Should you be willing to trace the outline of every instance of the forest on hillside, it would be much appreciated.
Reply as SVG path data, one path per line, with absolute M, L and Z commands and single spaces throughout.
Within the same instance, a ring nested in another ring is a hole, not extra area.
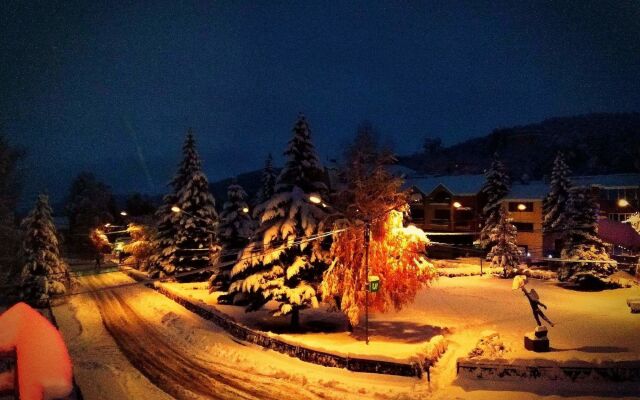
M 531 178 L 538 179 L 549 174 L 554 157 L 558 151 L 564 152 L 568 163 L 575 174 L 603 174 L 629 172 L 636 172 L 640 170 L 640 113 L 595 113 L 579 116 L 552 118 L 534 124 L 496 129 L 487 136 L 472 139 L 447 147 L 443 147 L 439 138 L 425 138 L 424 146 L 421 151 L 413 154 L 399 157 L 399 163 L 424 174 L 458 174 L 481 173 L 490 165 L 492 154 L 497 153 L 507 166 L 512 176 L 518 178 L 526 174 Z

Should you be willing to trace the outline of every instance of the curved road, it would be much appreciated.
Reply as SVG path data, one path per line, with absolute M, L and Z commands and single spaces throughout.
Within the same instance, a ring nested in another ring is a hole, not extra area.
M 178 399 L 202 398 L 207 399 L 250 399 L 281 400 L 284 393 L 301 400 L 320 398 L 298 385 L 284 381 L 271 379 L 257 375 L 243 378 L 234 369 L 220 364 L 200 362 L 189 355 L 189 348 L 182 348 L 168 338 L 154 322 L 147 320 L 127 303 L 126 297 L 133 294 L 130 289 L 98 290 L 91 293 L 99 308 L 104 325 L 130 363 L 154 384 L 170 395 Z M 110 285 L 99 276 L 84 277 L 80 280 L 90 289 L 100 289 Z M 142 290 L 149 291 L 149 295 L 162 296 L 148 288 L 136 287 L 136 291 Z

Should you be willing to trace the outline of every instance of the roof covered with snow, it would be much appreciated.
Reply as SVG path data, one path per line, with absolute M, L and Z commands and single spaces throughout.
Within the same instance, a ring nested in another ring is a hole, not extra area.
M 626 174 L 595 175 L 587 176 L 580 176 L 570 177 L 573 184 L 577 186 L 590 186 L 609 187 L 613 188 L 618 187 L 636 187 L 640 186 L 640 174 L 630 173 Z
M 477 194 L 480 190 L 485 181 L 485 177 L 482 173 L 477 175 L 459 175 L 437 176 L 433 176 L 415 177 L 406 179 L 405 186 L 408 187 L 414 187 L 427 196 L 429 194 L 440 185 L 444 186 L 450 192 L 455 195 L 470 195 Z

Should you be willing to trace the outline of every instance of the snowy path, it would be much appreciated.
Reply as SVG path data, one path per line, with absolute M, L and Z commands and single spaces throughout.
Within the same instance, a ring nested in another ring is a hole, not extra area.
M 156 292 L 140 285 L 112 290 L 101 290 L 91 294 L 72 297 L 71 303 L 60 308 L 56 312 L 67 341 L 75 363 L 78 380 L 86 399 L 164 398 L 263 399 L 337 399 L 344 400 L 370 398 L 383 399 L 405 398 L 414 399 L 428 397 L 429 389 L 425 382 L 414 378 L 386 377 L 312 365 L 279 353 L 236 342 L 223 331 Z M 74 330 L 96 329 L 84 324 L 93 317 L 103 324 L 118 345 L 113 348 L 98 342 L 99 348 L 92 348 L 92 340 L 100 342 L 99 338 L 85 337 L 82 344 L 72 338 Z M 79 290 L 94 289 L 131 282 L 124 274 L 114 273 L 79 279 L 82 286 Z M 116 360 L 114 353 L 119 353 L 128 359 L 127 365 L 108 366 L 114 369 L 128 369 L 126 374 L 114 374 L 108 379 L 104 375 L 90 376 L 102 369 L 95 365 L 86 368 L 88 363 L 110 363 Z M 136 374 L 143 375 L 133 383 L 131 377 Z M 109 386 L 116 388 L 115 393 L 108 393 Z M 94 386 L 103 386 L 99 391 Z M 80 327 L 73 328 L 80 321 Z
M 108 290 L 95 292 L 94 297 L 99 307 L 105 326 L 114 338 L 129 361 L 149 379 L 164 391 L 177 398 L 246 399 L 281 399 L 278 393 L 295 392 L 298 399 L 314 399 L 319 398 L 302 389 L 281 383 L 273 382 L 247 381 L 238 376 L 233 369 L 219 365 L 206 364 L 189 356 L 189 349 L 181 348 L 177 346 L 153 324 L 146 320 L 127 304 L 123 291 Z M 98 276 L 86 278 L 87 286 L 92 289 L 98 289 L 106 285 L 104 280 Z

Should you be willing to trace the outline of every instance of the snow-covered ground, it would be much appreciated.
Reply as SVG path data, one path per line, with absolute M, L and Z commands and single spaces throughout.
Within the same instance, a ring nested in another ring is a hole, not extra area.
M 279 392 L 280 398 L 401 399 L 435 398 L 440 399 L 507 399 L 564 398 L 569 394 L 581 394 L 583 399 L 603 398 L 593 394 L 615 396 L 616 386 L 596 387 L 563 383 L 562 387 L 536 382 L 481 382 L 456 379 L 455 361 L 469 352 L 485 329 L 497 330 L 511 349 L 510 358 L 540 358 L 594 360 L 640 359 L 640 315 L 630 314 L 625 298 L 640 296 L 638 288 L 590 293 L 561 289 L 551 282 L 531 282 L 549 308 L 547 315 L 557 324 L 549 333 L 554 352 L 538 354 L 522 350 L 522 335 L 535 327 L 528 304 L 521 292 L 511 290 L 510 281 L 485 276 L 481 277 L 441 278 L 431 288 L 420 292 L 415 303 L 401 312 L 372 315 L 372 344 L 387 348 L 385 354 L 396 355 L 398 341 L 410 346 L 435 333 L 443 333 L 450 343 L 449 349 L 433 370 L 431 384 L 419 379 L 358 373 L 314 365 L 271 351 L 237 342 L 213 324 L 200 318 L 158 293 L 141 285 L 115 289 L 112 301 L 125 303 L 129 314 L 105 309 L 115 336 L 131 333 L 141 341 L 128 344 L 128 356 L 139 347 L 140 354 L 146 354 L 156 342 L 148 338 L 156 337 L 203 368 L 225 375 L 229 371 L 244 386 L 271 387 Z M 55 307 L 54 311 L 75 363 L 76 377 L 86 399 L 171 398 L 158 388 L 163 382 L 153 383 L 138 371 L 105 329 L 98 309 L 105 308 L 105 303 L 88 295 L 71 296 L 68 303 Z M 80 278 L 81 285 L 108 286 L 133 282 L 123 274 L 113 273 L 90 278 Z M 331 322 L 333 333 L 310 333 L 310 341 L 316 343 L 321 336 L 349 335 Z M 192 295 L 207 292 L 202 284 L 184 284 L 184 289 Z M 125 321 L 133 316 L 146 326 L 136 333 Z M 310 322 L 319 312 L 304 311 L 302 322 Z M 284 329 L 288 322 L 285 318 L 270 327 Z M 237 312 L 233 316 L 256 317 L 260 315 Z M 334 313 L 327 317 L 329 322 L 341 319 Z M 359 346 L 360 340 L 350 338 L 354 346 Z M 328 327 L 320 325 L 313 328 L 319 331 Z M 302 334 L 286 334 L 301 339 Z M 247 398 L 257 397 L 248 391 Z
M 511 290 L 511 281 L 485 275 L 453 278 L 441 277 L 431 288 L 421 291 L 413 304 L 399 312 L 371 315 L 371 344 L 368 348 L 362 341 L 362 326 L 350 335 L 339 314 L 318 310 L 306 310 L 301 313 L 301 323 L 311 325 L 311 333 L 287 333 L 287 318 L 271 318 L 267 311 L 246 314 L 241 307 L 216 305 L 217 293 L 208 294 L 205 284 L 162 284 L 184 295 L 201 300 L 226 313 L 245 325 L 278 333 L 289 341 L 293 340 L 310 347 L 330 349 L 335 353 L 360 353 L 376 355 L 380 353 L 389 358 L 405 359 L 434 334 L 443 334 L 449 343 L 449 349 L 433 371 L 432 389 L 441 389 L 432 394 L 456 393 L 463 398 L 472 398 L 486 394 L 478 383 L 456 380 L 455 371 L 456 359 L 467 355 L 485 330 L 498 331 L 508 348 L 507 358 L 512 359 L 546 359 L 562 361 L 577 360 L 592 362 L 626 360 L 640 360 L 640 315 L 631 314 L 626 302 L 628 297 L 640 297 L 638 287 L 597 292 L 581 292 L 562 288 L 554 281 L 531 281 L 529 287 L 534 287 L 548 308 L 547 314 L 556 324 L 549 332 L 553 352 L 545 353 L 534 353 L 526 351 L 523 346 L 523 335 L 533 330 L 535 323 L 528 303 L 522 292 Z M 531 393 L 506 398 L 534 398 L 539 394 L 549 394 L 559 391 L 558 387 L 548 387 L 543 383 L 525 382 Z M 514 396 L 515 384 L 492 382 L 488 387 L 500 388 Z M 611 395 L 615 388 L 602 386 L 581 391 L 584 394 L 601 392 Z M 580 392 L 580 385 L 565 384 L 564 393 Z M 312 332 L 315 329 L 329 329 L 329 333 Z M 628 384 L 624 393 L 628 393 Z
M 153 353 L 155 348 L 148 349 L 145 336 L 161 335 L 163 343 L 167 343 L 202 367 L 211 369 L 217 374 L 228 374 L 248 386 L 263 387 L 272 387 L 273 393 L 283 399 L 295 398 L 356 399 L 368 398 L 389 399 L 399 398 L 418 399 L 429 395 L 429 387 L 425 382 L 414 378 L 392 377 L 359 373 L 309 364 L 282 354 L 237 342 L 213 324 L 200 318 L 157 292 L 140 285 L 114 290 L 136 316 L 156 328 L 152 334 L 147 328 L 135 333 L 140 336 L 140 353 Z M 86 399 L 170 398 L 134 368 L 103 326 L 98 303 L 89 295 L 71 296 L 69 303 L 55 307 L 54 311 L 74 361 L 76 377 Z M 101 285 L 108 286 L 131 282 L 123 273 L 113 273 L 90 278 L 80 278 L 80 283 L 85 285 L 89 279 L 95 279 Z M 131 315 L 115 315 L 124 320 Z M 189 388 L 190 382 L 183 380 L 182 384 Z M 263 398 L 250 395 L 246 398 Z M 169 366 L 172 360 L 164 360 Z
M 524 333 L 532 331 L 535 325 L 528 302 L 522 292 L 511 290 L 511 281 L 488 276 L 474 276 L 451 278 L 441 277 L 431 288 L 421 291 L 413 304 L 401 311 L 382 314 L 372 313 L 370 317 L 370 331 L 371 343 L 368 347 L 363 341 L 363 325 L 352 334 L 346 331 L 346 323 L 339 313 L 329 312 L 324 309 L 302 311 L 302 323 L 312 331 L 308 333 L 287 333 L 288 318 L 272 318 L 267 309 L 246 314 L 241 306 L 216 305 L 217 293 L 209 294 L 204 283 L 163 283 L 165 287 L 189 297 L 203 301 L 250 327 L 278 333 L 285 338 L 336 352 L 355 354 L 378 354 L 397 359 L 407 359 L 434 335 L 441 334 L 454 343 L 460 340 L 470 350 L 484 330 L 496 330 L 511 347 L 510 356 L 523 358 L 578 359 L 587 361 L 639 359 L 640 343 L 636 336 L 640 329 L 640 316 L 629 313 L 626 298 L 640 296 L 640 289 L 636 288 L 591 292 L 581 292 L 562 288 L 552 281 L 531 281 L 529 287 L 534 287 L 548 308 L 547 314 L 557 325 L 549 330 L 553 352 L 538 354 L 525 351 L 521 344 Z M 389 344 L 393 344 L 393 350 L 389 352 Z
M 183 297 L 201 301 L 204 307 L 211 307 L 224 313 L 236 321 L 253 329 L 275 334 L 288 343 L 305 346 L 312 349 L 345 356 L 400 362 L 417 361 L 417 355 L 432 352 L 432 342 L 437 342 L 439 336 L 448 332 L 446 327 L 432 326 L 417 322 L 401 323 L 392 323 L 379 319 L 370 321 L 369 328 L 370 344 L 366 345 L 364 322 L 351 334 L 347 330 L 347 322 L 343 314 L 330 310 L 325 306 L 315 309 L 308 309 L 301 312 L 301 320 L 302 332 L 291 332 L 289 316 L 273 317 L 270 312 L 277 309 L 277 304 L 273 302 L 269 303 L 259 311 L 246 313 L 243 307 L 217 304 L 216 300 L 219 293 L 209 293 L 206 283 L 161 283 L 164 288 Z

